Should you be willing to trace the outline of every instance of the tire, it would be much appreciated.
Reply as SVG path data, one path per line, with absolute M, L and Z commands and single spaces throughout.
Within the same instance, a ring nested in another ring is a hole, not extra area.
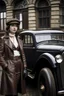
M 44 68 L 40 71 L 38 79 L 38 96 L 56 96 L 56 90 L 54 78 L 52 73 L 50 69 L 48 68 Z

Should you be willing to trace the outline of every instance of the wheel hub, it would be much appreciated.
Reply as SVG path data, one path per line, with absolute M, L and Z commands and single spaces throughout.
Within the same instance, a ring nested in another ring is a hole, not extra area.
M 43 93 L 45 89 L 45 88 L 44 84 L 43 86 L 42 84 L 40 88 Z

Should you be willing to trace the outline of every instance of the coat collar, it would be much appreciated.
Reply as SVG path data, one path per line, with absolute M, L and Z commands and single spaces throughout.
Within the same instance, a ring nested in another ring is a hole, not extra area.
M 13 46 L 11 45 L 13 45 L 9 38 L 7 38 L 6 40 L 5 38 L 5 43 L 9 48 L 13 49 Z
M 4 43 L 10 48 L 13 50 L 13 45 L 9 38 L 10 37 L 5 37 Z M 22 41 L 18 35 L 17 39 L 20 47 L 21 50 L 23 45 L 22 42 Z

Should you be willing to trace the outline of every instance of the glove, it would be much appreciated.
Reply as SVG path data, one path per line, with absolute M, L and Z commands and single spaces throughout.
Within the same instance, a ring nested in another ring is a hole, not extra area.
M 24 74 L 23 75 L 25 79 L 28 75 L 28 73 L 27 68 L 24 68 Z

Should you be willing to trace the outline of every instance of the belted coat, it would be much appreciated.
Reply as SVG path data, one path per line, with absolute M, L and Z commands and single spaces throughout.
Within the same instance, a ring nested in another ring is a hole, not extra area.
M 12 65 L 14 58 L 13 53 L 13 49 L 12 44 L 8 36 L 3 36 L 5 37 L 1 38 L 0 45 L 0 65 L 2 68 L 2 72 L 1 79 L 0 84 L 1 82 L 0 90 L 0 94 L 5 95 L 12 95 L 10 94 L 16 95 L 16 91 L 14 85 L 15 87 L 16 75 L 13 73 L 15 72 L 14 69 L 15 68 L 13 63 Z M 23 76 L 23 71 L 24 67 L 26 67 L 25 55 L 23 51 L 23 48 L 22 41 L 19 36 L 17 38 L 20 49 L 21 58 L 23 62 L 22 61 L 21 70 L 21 80 L 20 78 L 21 82 L 20 81 L 21 88 L 21 92 L 23 95 L 26 91 L 25 78 Z M 5 70 L 6 68 L 10 71 Z M 11 65 L 13 66 L 10 66 Z

